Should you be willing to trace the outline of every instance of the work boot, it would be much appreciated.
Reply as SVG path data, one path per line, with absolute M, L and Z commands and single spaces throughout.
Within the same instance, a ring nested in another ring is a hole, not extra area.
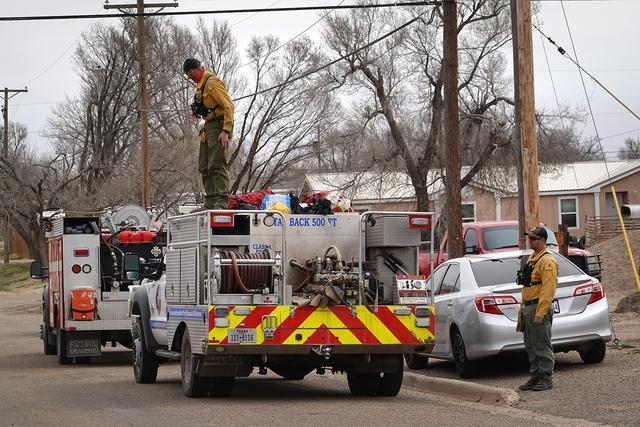
M 543 377 L 530 389 L 533 391 L 542 391 L 550 389 L 554 388 L 553 387 L 553 383 L 550 377 Z
M 537 376 L 532 376 L 527 382 L 519 386 L 518 388 L 523 391 L 530 390 L 536 385 L 537 385 L 539 381 L 539 377 Z

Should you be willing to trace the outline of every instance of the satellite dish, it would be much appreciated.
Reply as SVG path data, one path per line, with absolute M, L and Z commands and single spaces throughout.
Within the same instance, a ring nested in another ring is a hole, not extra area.
M 139 206 L 135 205 L 125 205 L 113 213 L 112 218 L 113 224 L 117 227 L 121 227 L 121 224 L 128 225 L 132 227 L 144 228 L 148 230 L 150 225 L 151 219 L 146 210 Z

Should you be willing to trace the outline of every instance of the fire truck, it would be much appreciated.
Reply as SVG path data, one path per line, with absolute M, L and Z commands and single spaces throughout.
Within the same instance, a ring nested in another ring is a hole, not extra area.
M 198 212 L 169 218 L 166 225 L 168 239 L 167 250 L 160 268 L 137 286 L 129 286 L 129 304 L 133 328 L 133 371 L 137 383 L 155 383 L 160 363 L 180 360 L 183 393 L 189 397 L 231 395 L 236 377 L 248 377 L 256 368 L 259 374 L 267 374 L 269 370 L 288 380 L 300 380 L 313 371 L 322 374 L 328 369 L 335 373 L 346 373 L 351 394 L 365 396 L 395 396 L 401 388 L 403 377 L 403 354 L 428 351 L 434 344 L 434 317 L 433 294 L 424 277 L 418 275 L 418 253 L 422 232 L 433 234 L 433 213 L 367 212 L 363 214 L 305 215 L 285 215 L 275 211 L 225 211 Z
M 42 296 L 43 319 L 41 329 L 44 353 L 48 355 L 57 355 L 59 364 L 88 363 L 92 357 L 102 355 L 102 347 L 110 343 L 115 347 L 117 343 L 132 348 L 131 326 L 127 304 L 129 287 L 138 283 L 147 271 L 155 271 L 162 258 L 164 244 L 162 234 L 150 230 L 151 216 L 143 209 L 134 205 L 128 205 L 115 210 L 89 213 L 65 212 L 61 210 L 44 212 L 42 217 L 46 227 L 48 264 L 45 268 L 39 260 L 31 265 L 31 278 L 46 279 Z

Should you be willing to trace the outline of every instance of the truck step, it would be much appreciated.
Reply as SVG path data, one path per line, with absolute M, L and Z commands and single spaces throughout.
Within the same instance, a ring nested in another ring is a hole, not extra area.
M 179 361 L 181 356 L 179 352 L 170 351 L 162 349 L 159 349 L 155 351 L 155 355 L 162 358 L 174 361 Z

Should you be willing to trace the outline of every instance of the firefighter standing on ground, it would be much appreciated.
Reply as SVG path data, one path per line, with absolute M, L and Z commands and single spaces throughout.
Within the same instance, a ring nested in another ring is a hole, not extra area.
M 552 304 L 556 290 L 559 271 L 559 264 L 547 250 L 546 241 L 548 237 L 546 229 L 542 227 L 537 227 L 524 234 L 529 238 L 530 246 L 534 251 L 530 256 L 524 269 L 519 273 L 518 282 L 523 285 L 522 294 L 522 302 L 519 315 L 518 330 L 524 332 L 524 344 L 529 358 L 531 379 L 519 387 L 522 390 L 529 390 L 540 391 L 552 388 L 552 378 L 554 366 L 554 354 L 551 342 L 551 332 L 553 316 Z
M 225 85 L 219 77 L 213 73 L 206 70 L 197 59 L 189 58 L 184 62 L 183 69 L 186 75 L 197 84 L 194 102 L 191 106 L 194 120 L 201 116 L 205 121 L 204 127 L 200 131 L 200 145 L 198 165 L 198 169 L 202 177 L 203 184 L 206 195 L 204 207 L 208 209 L 224 209 L 228 207 L 229 195 L 229 181 L 227 159 L 229 143 L 232 137 L 234 118 L 234 106 Z

